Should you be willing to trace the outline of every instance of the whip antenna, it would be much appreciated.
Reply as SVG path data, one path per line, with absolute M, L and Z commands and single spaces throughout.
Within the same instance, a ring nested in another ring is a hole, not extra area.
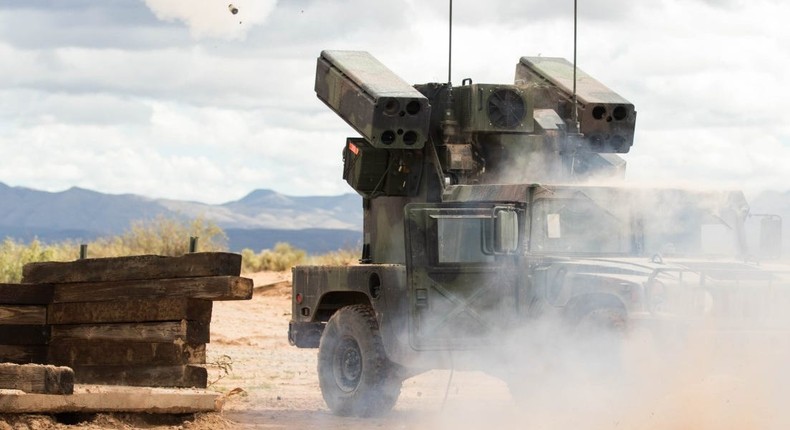
M 577 133 L 579 128 L 578 119 L 577 94 L 577 32 L 577 0 L 574 0 L 574 13 L 573 36 L 573 119 L 575 130 Z
M 449 0 L 449 29 L 448 66 L 448 77 L 446 93 L 444 116 L 441 122 L 442 134 L 442 140 L 444 144 L 453 143 L 457 143 L 458 137 L 458 125 L 453 106 L 452 67 L 452 0 Z M 437 150 L 434 145 L 429 145 L 432 149 L 433 163 L 443 189 L 452 182 L 450 176 L 445 174 L 442 167 L 442 163 L 439 158 Z
M 452 61 L 452 8 L 453 10 L 452 4 L 453 4 L 452 0 L 449 0 L 449 36 L 448 59 L 448 86 L 452 87 L 451 86 L 452 78 L 451 79 Z

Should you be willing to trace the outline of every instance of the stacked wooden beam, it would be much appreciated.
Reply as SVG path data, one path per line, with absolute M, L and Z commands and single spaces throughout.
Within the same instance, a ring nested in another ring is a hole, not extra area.
M 53 295 L 53 288 L 49 285 L 0 284 L 0 362 L 20 364 L 33 363 L 45 363 L 47 356 L 47 346 L 49 339 L 49 328 L 46 321 L 47 305 L 51 302 Z
M 46 363 L 73 368 L 76 383 L 171 387 L 207 387 L 205 344 L 209 342 L 209 329 L 213 300 L 244 300 L 252 297 L 252 280 L 240 277 L 241 255 L 226 253 L 196 253 L 177 257 L 140 256 L 100 259 L 88 259 L 65 263 L 37 263 L 26 265 L 23 274 L 23 284 L 50 291 L 50 298 L 45 312 L 47 324 L 41 324 L 41 313 L 37 324 L 27 324 L 43 330 L 39 337 L 46 345 Z
M 73 394 L 74 382 L 74 374 L 71 368 L 65 367 L 58 367 L 49 365 L 27 364 L 23 365 L 7 363 L 0 363 L 0 389 L 8 389 L 19 390 L 28 393 L 36 393 L 52 395 L 69 394 Z
M 100 413 L 117 412 L 159 414 L 178 414 L 217 411 L 221 410 L 224 398 L 221 394 L 200 390 L 186 390 L 166 388 L 77 385 L 70 395 L 32 394 L 0 389 L 0 413 L 49 413 Z M 0 417 L 0 428 L 12 428 L 3 425 L 3 421 Z M 15 428 L 29 428 L 24 426 Z

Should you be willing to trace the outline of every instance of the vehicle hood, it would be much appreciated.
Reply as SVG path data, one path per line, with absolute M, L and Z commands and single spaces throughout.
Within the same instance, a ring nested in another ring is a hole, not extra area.
M 631 281 L 643 279 L 663 273 L 677 272 L 696 273 L 705 277 L 708 282 L 729 282 L 736 281 L 740 282 L 787 283 L 790 288 L 790 266 L 778 264 L 763 264 L 755 262 L 746 262 L 734 260 L 714 260 L 683 258 L 645 258 L 629 257 L 627 258 L 591 258 L 569 259 L 565 261 L 559 260 L 554 263 L 581 273 L 609 277 Z
M 572 298 L 587 294 L 605 294 L 617 296 L 629 311 L 646 313 L 656 316 L 669 316 L 685 318 L 709 317 L 732 320 L 753 322 L 760 321 L 760 325 L 782 325 L 790 328 L 790 316 L 785 315 L 790 307 L 790 266 L 775 264 L 764 264 L 732 260 L 712 260 L 685 258 L 643 258 L 598 258 L 554 259 L 543 268 L 547 301 L 556 306 L 565 306 Z

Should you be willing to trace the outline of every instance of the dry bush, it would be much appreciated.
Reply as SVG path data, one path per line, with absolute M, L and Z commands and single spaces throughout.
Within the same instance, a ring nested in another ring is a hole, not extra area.
M 88 256 L 94 258 L 152 254 L 168 256 L 179 256 L 188 252 L 190 237 L 199 237 L 198 251 L 204 252 L 227 251 L 227 237 L 222 229 L 214 224 L 201 219 L 186 221 L 161 216 L 152 220 L 134 222 L 126 232 L 119 236 L 100 238 L 88 243 Z M 249 248 L 242 251 L 242 272 L 249 273 L 264 271 L 286 271 L 296 265 L 303 264 L 342 266 L 357 264 L 359 256 L 358 250 L 343 249 L 309 257 L 306 252 L 287 243 L 277 243 L 272 250 L 264 250 L 257 254 Z M 48 245 L 36 240 L 26 244 L 7 238 L 0 246 L 0 282 L 15 283 L 21 280 L 22 268 L 26 263 L 46 261 L 70 261 L 79 258 L 79 246 L 77 242 L 69 241 Z
M 264 250 L 257 254 L 252 249 L 245 249 L 241 252 L 242 256 L 242 271 L 246 273 L 252 273 L 262 271 L 283 271 L 291 269 L 294 266 L 302 264 L 336 266 L 346 266 L 358 264 L 359 254 L 359 250 L 343 249 L 322 254 L 308 256 L 305 251 L 294 247 L 287 243 L 280 242 L 275 245 L 274 249 L 270 250 Z
M 307 255 L 305 251 L 294 247 L 288 243 L 278 242 L 271 251 L 267 249 L 257 254 L 249 248 L 242 250 L 242 271 L 248 273 L 263 271 L 285 271 L 296 265 L 303 263 Z
M 348 266 L 358 264 L 360 253 L 358 250 L 348 249 L 339 249 L 341 250 L 334 251 L 319 255 L 309 257 L 309 264 L 317 265 L 340 266 Z
M 129 230 L 119 236 L 98 239 L 90 243 L 88 248 L 90 257 L 109 257 L 150 254 L 168 256 L 179 256 L 188 252 L 190 237 L 198 237 L 198 251 L 204 252 L 227 251 L 227 237 L 222 229 L 213 223 L 199 218 L 190 221 L 186 221 L 160 216 L 152 220 L 133 222 Z
M 93 258 L 151 254 L 170 256 L 179 256 L 188 252 L 190 237 L 199 237 L 198 251 L 223 251 L 227 249 L 227 238 L 223 230 L 214 224 L 200 219 L 186 221 L 162 217 L 145 222 L 134 222 L 126 232 L 119 236 L 100 238 L 88 243 L 88 256 Z M 24 265 L 32 262 L 53 261 L 69 261 L 79 258 L 79 243 L 69 241 L 53 244 L 44 244 L 36 239 L 27 244 L 8 238 L 0 244 L 0 282 L 9 283 L 20 282 Z
M 52 245 L 46 245 L 36 239 L 27 244 L 7 238 L 0 245 L 0 282 L 5 283 L 17 283 L 21 281 L 22 273 L 22 267 L 26 264 L 33 262 L 48 261 L 64 261 L 77 258 L 79 254 L 79 249 L 78 245 L 68 242 Z

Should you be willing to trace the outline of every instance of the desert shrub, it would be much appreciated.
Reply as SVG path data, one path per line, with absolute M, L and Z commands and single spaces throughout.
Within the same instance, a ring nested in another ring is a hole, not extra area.
M 306 252 L 287 243 L 281 243 L 276 244 L 272 250 L 264 250 L 257 254 L 249 248 L 242 250 L 242 271 L 246 273 L 252 273 L 260 271 L 281 271 L 288 270 L 294 266 L 301 264 L 338 266 L 345 266 L 358 264 L 359 256 L 359 250 L 343 249 L 322 254 L 308 256 Z
M 312 256 L 308 259 L 309 264 L 317 265 L 346 266 L 358 264 L 360 256 L 360 251 L 355 249 L 342 249 L 333 251 L 323 254 Z
M 227 250 L 227 237 L 222 229 L 213 223 L 199 218 L 189 221 L 160 216 L 152 220 L 134 222 L 123 235 L 98 239 L 90 243 L 88 247 L 90 257 L 108 257 L 151 254 L 169 256 L 179 256 L 188 252 L 190 237 L 198 237 L 198 251 L 205 252 L 223 251 Z
M 46 245 L 36 239 L 27 244 L 16 241 L 10 238 L 6 238 L 0 245 L 0 282 L 7 283 L 16 283 L 21 281 L 22 273 L 22 269 L 24 265 L 32 262 L 49 261 L 64 261 L 78 258 L 79 250 L 78 245 L 66 242 L 54 245 Z
M 100 238 L 88 243 L 88 256 L 93 258 L 151 254 L 170 256 L 179 256 L 188 252 L 190 237 L 199 237 L 198 251 L 223 251 L 227 249 L 227 238 L 223 230 L 214 224 L 200 219 L 188 221 L 161 217 L 148 221 L 134 222 L 126 232 L 119 236 Z M 46 261 L 69 261 L 79 258 L 79 243 L 69 241 L 53 244 L 45 244 L 35 239 L 28 244 L 7 238 L 0 245 L 0 282 L 13 283 L 20 282 L 22 275 L 22 267 L 27 263 Z
M 304 262 L 307 255 L 305 251 L 294 247 L 288 243 L 278 242 L 272 250 L 266 249 L 257 254 L 252 249 L 246 249 L 242 250 L 242 271 L 249 273 L 263 271 L 282 271 L 287 270 L 294 266 Z

